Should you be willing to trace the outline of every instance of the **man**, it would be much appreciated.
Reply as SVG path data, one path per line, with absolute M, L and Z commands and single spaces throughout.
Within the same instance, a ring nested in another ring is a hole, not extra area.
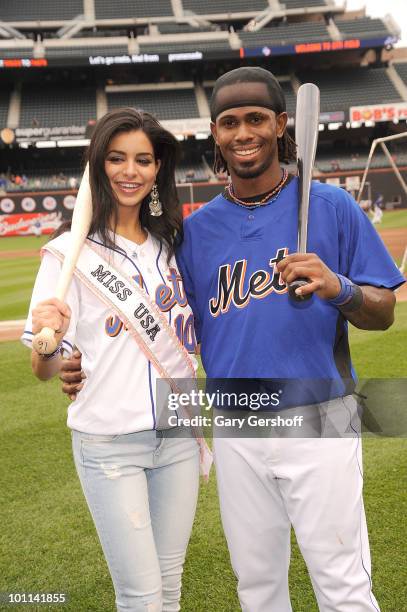
M 351 436 L 345 439 L 224 437 L 214 439 L 215 455 L 222 519 L 232 562 L 238 581 L 238 593 L 243 612 L 291 612 L 288 588 L 291 524 L 310 573 L 320 610 L 327 612 L 363 612 L 380 610 L 371 589 L 369 548 L 362 496 L 361 447 L 357 433 L 352 433 L 355 404 L 345 385 L 353 378 L 347 338 L 347 321 L 366 329 L 385 329 L 393 323 L 394 299 L 393 290 L 404 281 L 365 215 L 344 191 L 314 182 L 311 193 L 308 254 L 296 254 L 298 206 L 298 180 L 280 168 L 280 162 L 295 159 L 295 148 L 286 131 L 287 117 L 283 93 L 276 79 L 268 71 L 258 68 L 238 68 L 217 79 L 211 102 L 211 129 L 216 143 L 215 170 L 227 170 L 232 181 L 225 191 L 185 220 L 185 237 L 177 256 L 188 298 L 194 312 L 197 336 L 201 343 L 202 362 L 209 379 L 253 380 L 260 390 L 268 387 L 269 379 L 291 380 L 334 381 L 328 388 L 314 384 L 315 405 L 321 414 L 338 414 L 350 426 Z M 299 276 L 309 279 L 301 294 L 314 294 L 310 300 L 299 304 L 289 298 L 286 285 Z M 300 386 L 294 393 L 305 415 L 310 407 Z

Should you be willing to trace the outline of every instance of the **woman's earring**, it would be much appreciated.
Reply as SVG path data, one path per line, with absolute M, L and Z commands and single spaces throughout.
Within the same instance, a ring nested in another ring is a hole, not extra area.
M 161 216 L 163 212 L 162 205 L 159 198 L 158 188 L 156 183 L 154 183 L 154 184 L 151 191 L 151 198 L 149 204 L 150 215 L 156 217 Z

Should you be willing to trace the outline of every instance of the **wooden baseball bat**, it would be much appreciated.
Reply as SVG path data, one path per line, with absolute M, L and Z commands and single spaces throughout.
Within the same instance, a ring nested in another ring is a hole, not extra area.
M 55 292 L 55 297 L 62 301 L 64 301 L 72 279 L 74 269 L 82 247 L 89 231 L 92 217 L 92 203 L 89 179 L 89 168 L 87 163 L 78 192 L 75 205 L 73 212 L 70 237 L 70 247 L 68 253 L 64 259 Z M 33 337 L 33 347 L 38 353 L 46 355 L 52 353 L 56 350 L 58 343 L 55 336 L 55 330 L 46 327 Z
M 306 253 L 307 245 L 308 216 L 311 184 L 316 152 L 319 128 L 320 102 L 320 93 L 318 87 L 312 83 L 305 83 L 298 89 L 297 98 L 295 124 L 295 139 L 297 146 L 297 164 L 299 180 L 298 205 L 298 238 L 297 253 Z M 288 287 L 290 297 L 296 301 L 304 301 L 311 298 L 312 294 L 301 296 L 295 293 L 296 289 L 309 283 L 308 279 L 302 278 L 296 278 Z

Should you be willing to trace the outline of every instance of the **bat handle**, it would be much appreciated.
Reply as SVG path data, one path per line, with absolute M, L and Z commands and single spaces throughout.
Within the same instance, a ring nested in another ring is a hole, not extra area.
M 301 287 L 309 284 L 309 280 L 305 278 L 298 278 L 288 285 L 288 289 L 289 295 L 291 299 L 297 302 L 301 302 L 309 300 L 313 294 L 309 293 L 304 295 L 300 295 L 296 294 L 296 290 Z
M 50 355 L 57 349 L 58 345 L 58 341 L 55 335 L 55 330 L 54 330 L 45 326 L 41 331 L 34 336 L 32 345 L 36 352 L 42 355 Z

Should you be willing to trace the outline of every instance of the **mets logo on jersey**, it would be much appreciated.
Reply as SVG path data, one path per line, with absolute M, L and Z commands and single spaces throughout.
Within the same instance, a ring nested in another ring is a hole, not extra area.
M 246 283 L 247 260 L 243 259 L 236 261 L 233 266 L 226 264 L 219 267 L 217 289 L 217 295 L 209 300 L 209 309 L 212 316 L 215 317 L 228 311 L 232 303 L 239 309 L 245 308 L 249 303 L 251 299 L 263 299 L 272 293 L 283 294 L 287 292 L 287 285 L 282 281 L 281 276 L 276 269 L 277 264 L 288 254 L 288 248 L 285 247 L 277 250 L 276 256 L 268 261 L 272 272 L 262 269 L 254 271 Z

